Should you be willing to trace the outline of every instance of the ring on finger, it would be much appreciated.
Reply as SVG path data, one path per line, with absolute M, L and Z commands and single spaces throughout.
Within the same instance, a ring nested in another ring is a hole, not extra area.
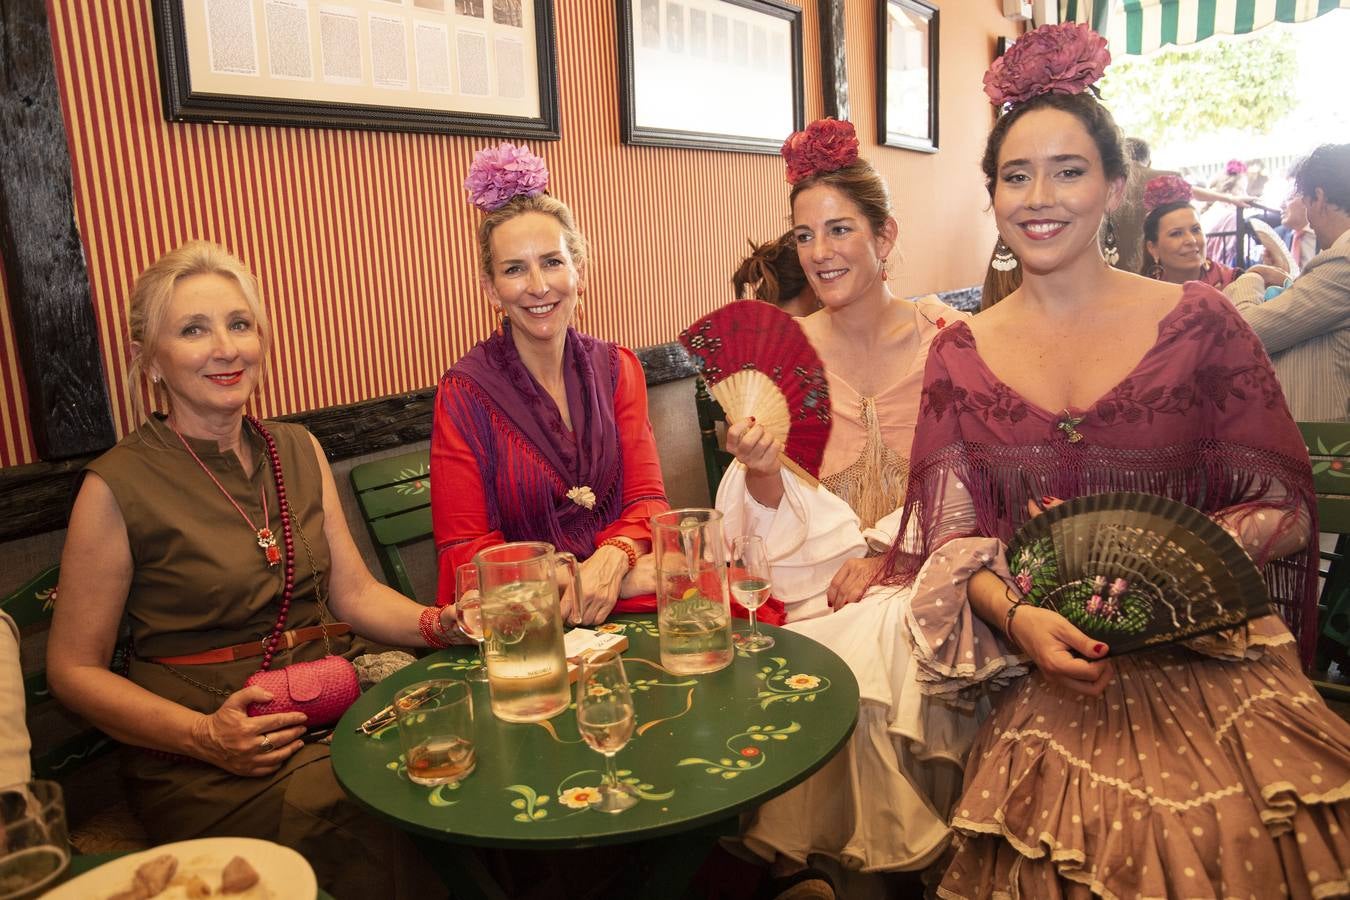
M 263 734 L 261 737 L 261 743 L 260 745 L 263 752 L 272 752 L 275 748 L 268 734 Z

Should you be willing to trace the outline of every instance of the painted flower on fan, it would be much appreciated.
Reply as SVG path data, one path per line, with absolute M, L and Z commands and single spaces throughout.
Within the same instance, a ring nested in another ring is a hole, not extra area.
M 798 674 L 789 677 L 784 680 L 785 685 L 795 690 L 807 690 L 817 687 L 821 680 L 816 676 L 804 674 Z
M 575 787 L 563 791 L 559 796 L 559 801 L 564 805 L 572 809 L 585 809 L 600 796 L 597 787 Z
M 850 122 L 827 118 L 813 122 L 803 131 L 794 132 L 785 140 L 780 151 L 786 163 L 786 178 L 789 183 L 794 184 L 812 175 L 835 171 L 858 161 L 859 144 L 854 127 Z
M 1077 94 L 1086 90 L 1102 77 L 1111 60 L 1106 41 L 1087 25 L 1068 22 L 1038 28 L 1019 39 L 1004 55 L 995 60 L 984 76 L 984 90 L 995 106 L 1021 103 L 1043 93 Z
M 1033 586 L 1033 580 L 1029 570 L 1023 569 L 1016 574 L 1014 580 L 1022 594 L 1026 594 L 1030 592 Z
M 543 160 L 527 148 L 504 142 L 495 147 L 478 151 L 475 155 L 465 185 L 471 203 L 485 212 L 495 211 L 517 196 L 535 196 L 546 191 L 549 180 L 549 173 Z
M 1143 198 L 1143 203 L 1146 215 L 1162 205 L 1178 202 L 1190 202 L 1194 196 L 1191 185 L 1178 175 L 1168 174 L 1151 179 L 1146 185 Z

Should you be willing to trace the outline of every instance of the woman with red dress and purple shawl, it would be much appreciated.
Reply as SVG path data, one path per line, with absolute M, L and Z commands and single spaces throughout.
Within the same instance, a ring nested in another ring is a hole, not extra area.
M 1191 186 L 1179 175 L 1165 174 L 1150 180 L 1146 186 L 1143 201 L 1145 212 L 1143 231 L 1144 246 L 1142 274 L 1155 279 L 1180 284 L 1190 281 L 1201 281 L 1221 291 L 1243 272 L 1206 257 L 1206 235 L 1192 204 L 1193 194 Z
M 505 143 L 476 154 L 466 185 L 473 203 L 486 213 L 478 232 L 482 287 L 501 316 L 501 329 L 472 349 L 442 377 L 437 394 L 431 449 L 431 485 L 434 534 L 439 566 L 438 604 L 455 602 L 455 570 L 482 549 L 508 541 L 542 540 L 581 559 L 582 599 L 564 598 L 564 614 L 571 622 L 602 622 L 620 597 L 654 591 L 654 571 L 649 561 L 651 516 L 668 508 L 647 408 L 645 375 L 633 351 L 577 332 L 571 324 L 586 282 L 586 245 L 567 206 L 545 193 L 549 176 L 542 160 L 526 149 Z
M 958 835 L 937 892 L 941 897 L 1325 897 L 1350 892 L 1350 726 L 1329 710 L 1301 671 L 1298 649 L 1311 649 L 1317 580 L 1315 510 L 1309 461 L 1261 343 L 1222 294 L 1199 282 L 1176 286 L 1113 269 L 1103 259 L 1097 236 L 1104 215 L 1119 203 L 1127 170 L 1117 128 L 1090 88 L 1109 60 L 1104 41 L 1085 26 L 1070 23 L 1036 30 L 1020 40 L 986 75 L 986 91 L 1005 111 L 990 134 L 983 165 L 1001 238 L 1023 269 L 1022 285 L 997 306 L 945 329 L 932 343 L 912 455 L 906 514 L 918 528 L 888 556 L 890 580 L 914 585 L 906 623 L 919 662 L 917 684 L 931 706 L 958 708 L 990 695 L 994 709 L 973 737 L 951 825 Z M 1121 490 L 1152 492 L 1191 504 L 1225 525 L 1260 566 L 1281 612 L 1200 639 L 1116 657 L 1053 610 L 1023 604 L 1003 555 L 1016 529 L 1047 506 L 1084 494 Z

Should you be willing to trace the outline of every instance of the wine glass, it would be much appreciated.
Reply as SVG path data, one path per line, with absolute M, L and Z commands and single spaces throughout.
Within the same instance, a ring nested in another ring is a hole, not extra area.
M 484 651 L 484 636 L 482 620 L 482 600 L 475 563 L 464 563 L 456 568 L 456 609 L 459 629 L 476 643 L 478 648 L 478 667 L 465 676 L 466 681 L 484 683 L 488 681 Z
M 731 590 L 734 598 L 749 611 L 750 633 L 736 633 L 732 639 L 738 647 L 749 652 L 758 652 L 772 648 L 776 644 L 773 637 L 759 632 L 756 611 L 768 598 L 771 587 L 771 578 L 766 547 L 762 537 L 755 535 L 746 535 L 733 538 L 731 557 Z
M 634 730 L 635 720 L 634 705 L 620 655 L 611 649 L 582 657 L 577 685 L 577 723 L 579 732 L 588 745 L 605 756 L 605 779 L 591 803 L 591 808 L 605 813 L 618 813 L 636 804 L 639 800 L 632 788 L 618 781 L 614 760 L 615 754 L 626 745 Z

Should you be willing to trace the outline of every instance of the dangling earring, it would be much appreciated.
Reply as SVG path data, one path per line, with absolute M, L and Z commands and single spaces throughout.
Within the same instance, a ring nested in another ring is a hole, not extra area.
M 1108 265 L 1115 266 L 1119 261 L 1120 257 L 1115 230 L 1112 222 L 1108 219 L 1106 225 L 1104 241 L 1104 258 Z
M 1003 272 L 1010 271 L 1018 267 L 1018 261 L 1016 257 L 1000 235 L 996 245 L 991 264 L 994 269 Z
M 156 374 L 151 376 L 152 383 L 156 385 L 160 384 L 160 376 Z
M 880 273 L 882 281 L 886 283 L 889 279 L 888 268 L 888 260 L 884 258 L 881 261 Z
M 1151 266 L 1148 269 L 1148 276 L 1156 280 L 1164 280 L 1165 271 L 1159 262 L 1155 259 L 1150 254 L 1148 258 L 1153 261 Z

